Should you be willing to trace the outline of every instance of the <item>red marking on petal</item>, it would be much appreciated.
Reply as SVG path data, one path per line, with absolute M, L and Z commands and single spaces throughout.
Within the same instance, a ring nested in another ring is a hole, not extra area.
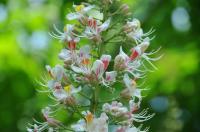
M 109 81 L 111 78 L 111 76 L 107 76 L 106 80 Z
M 68 47 L 70 50 L 74 50 L 76 47 L 76 42 L 73 40 L 72 40 L 68 42 Z
M 88 22 L 88 26 L 91 27 L 92 27 L 92 19 L 89 19 Z
M 136 59 L 139 55 L 139 53 L 134 49 L 132 49 L 132 52 L 130 56 L 130 60 L 132 60 Z
M 102 61 L 104 65 L 104 70 L 106 70 L 109 64 L 109 61 L 107 60 L 102 60 Z
M 130 110 L 132 111 L 130 112 L 134 113 L 134 112 L 138 111 L 139 107 L 138 109 L 138 106 L 136 106 Z
M 97 26 L 97 21 L 95 20 L 93 20 L 93 27 L 96 28 Z

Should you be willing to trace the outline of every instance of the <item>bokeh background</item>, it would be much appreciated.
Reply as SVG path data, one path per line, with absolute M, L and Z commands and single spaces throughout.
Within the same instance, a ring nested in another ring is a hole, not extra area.
M 145 124 L 145 126 L 151 126 L 150 132 L 200 132 L 200 49 L 200 0 L 121 0 L 129 5 L 135 17 L 141 20 L 143 29 L 147 31 L 152 27 L 157 31 L 154 33 L 156 37 L 152 43 L 151 49 L 162 46 L 161 53 L 164 53 L 164 57 L 155 64 L 160 69 L 153 73 L 149 73 L 146 80 L 146 84 L 150 89 L 143 102 L 142 108 L 150 107 L 150 109 L 156 113 L 156 116 Z M 67 22 L 65 16 L 72 4 L 81 2 L 81 0 L 0 0 L 0 132 L 12 132 L 25 131 L 27 123 L 31 121 L 33 117 L 40 118 L 40 109 L 49 103 L 48 97 L 35 91 L 39 86 L 37 82 L 45 72 L 44 66 L 47 64 L 54 65 L 61 62 L 57 59 L 57 54 L 60 50 L 62 46 L 58 41 L 51 38 L 47 33 L 52 30 L 52 25 L 55 24 L 60 28 Z

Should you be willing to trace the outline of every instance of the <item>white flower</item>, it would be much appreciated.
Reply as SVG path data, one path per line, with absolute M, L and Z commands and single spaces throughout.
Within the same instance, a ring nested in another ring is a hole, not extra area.
M 142 55 L 149 46 L 150 45 L 149 38 L 145 38 L 142 43 L 131 49 L 132 53 L 131 54 L 130 59 L 133 60 L 141 56 L 142 56 Z
M 27 128 L 27 131 L 30 132 L 42 132 L 46 130 L 50 131 L 54 131 L 53 127 L 54 128 L 56 129 L 60 127 L 61 127 L 62 123 L 61 125 L 61 122 L 53 118 L 50 114 L 55 113 L 48 107 L 44 107 L 46 108 L 42 109 L 42 113 L 45 120 L 45 122 L 41 122 L 37 121 L 34 119 L 35 124 L 34 125 L 30 124 L 29 123 L 30 128 Z
M 48 81 L 46 86 L 48 87 L 50 92 L 55 90 L 56 89 L 61 89 L 62 87 L 61 82 L 64 76 L 65 76 L 64 69 L 61 65 L 57 65 L 53 68 L 52 68 L 48 65 L 46 65 L 46 68 L 49 74 L 52 79 Z
M 139 59 L 137 58 L 141 58 L 145 60 L 155 69 L 157 69 L 152 63 L 151 61 L 155 61 L 160 59 L 162 56 L 160 56 L 156 58 L 151 58 L 148 56 L 152 55 L 160 50 L 160 48 L 153 52 L 147 53 L 145 53 L 146 49 L 149 47 L 150 43 L 150 38 L 146 37 L 147 38 L 143 39 L 141 43 L 135 47 L 131 49 L 132 52 L 130 56 L 130 60 L 134 62 L 134 61 L 138 61 Z M 144 68 L 148 70 L 144 64 L 143 63 Z
M 101 80 L 105 71 L 104 68 L 104 63 L 100 60 L 96 60 L 91 67 L 91 65 L 87 65 L 83 64 L 85 65 L 81 65 L 78 67 L 73 65 L 71 66 L 72 70 L 76 72 L 77 73 L 83 74 L 85 76 L 95 75 L 95 78 L 93 79 L 97 80 Z
M 112 71 L 110 72 L 106 72 L 106 79 L 105 77 L 106 82 L 115 82 L 116 80 L 117 72 L 116 71 Z
M 103 112 L 99 118 L 95 118 L 93 114 L 91 112 L 87 111 L 88 112 L 83 112 L 83 116 L 84 114 L 85 116 L 86 121 L 81 119 L 81 120 L 78 121 L 77 124 L 75 124 L 71 126 L 73 130 L 77 131 L 76 132 L 80 131 L 95 132 L 93 131 L 98 132 L 108 132 L 108 126 L 107 122 L 108 118 L 106 114 L 104 113 Z
M 144 33 L 142 28 L 141 27 L 140 21 L 139 20 L 134 18 L 132 21 L 128 22 L 127 23 L 124 28 L 125 33 L 126 32 L 128 37 L 134 40 L 135 40 L 136 43 L 142 42 L 144 38 L 148 36 L 154 32 L 154 31 L 152 28 L 149 32 L 145 33 Z
M 140 21 L 138 19 L 134 18 L 133 19 L 131 22 L 127 22 L 128 27 L 134 29 L 132 30 L 136 30 L 140 28 L 141 26 Z
M 73 7 L 74 7 L 76 12 L 67 14 L 66 18 L 69 20 L 80 19 L 82 18 L 80 17 L 84 17 L 86 14 L 87 13 L 96 6 L 92 5 L 88 5 L 86 6 L 82 4 L 83 5 L 73 5 Z
M 116 117 L 117 117 L 118 121 L 123 124 L 127 124 L 131 125 L 133 121 L 139 122 L 143 122 L 148 120 L 152 118 L 155 114 L 148 114 L 148 110 L 147 109 L 142 111 L 143 112 L 137 113 L 134 112 L 139 109 L 140 102 L 136 103 L 132 100 L 128 103 L 130 104 L 129 106 L 129 110 L 127 107 L 123 106 L 123 104 L 119 102 L 115 101 L 112 102 L 112 104 L 105 103 L 102 108 L 102 110 L 108 114 L 113 116 Z
M 126 107 L 124 107 L 122 103 L 115 101 L 113 101 L 112 104 L 105 103 L 102 108 L 103 111 L 112 115 L 113 116 L 118 117 L 125 116 L 127 114 L 128 110 Z
M 57 81 L 61 81 L 64 75 L 64 69 L 61 65 L 57 65 L 53 68 L 52 68 L 48 65 L 46 65 L 46 68 L 48 72 L 53 79 Z
M 51 34 L 50 32 L 50 36 L 54 37 L 54 38 L 58 39 L 62 42 L 64 43 L 68 43 L 68 47 L 70 50 L 74 50 L 76 48 L 76 44 L 80 41 L 80 38 L 79 37 L 75 37 L 77 36 L 73 33 L 74 29 L 74 25 L 68 24 L 64 27 L 64 32 L 61 32 L 60 29 L 59 31 L 55 25 L 54 24 L 54 28 L 57 33 L 52 32 Z
M 134 80 L 130 79 L 130 78 L 127 73 L 126 75 L 125 73 L 124 78 L 123 80 L 125 84 L 127 89 L 127 93 L 125 94 L 127 94 L 131 97 L 137 97 L 140 101 L 142 99 L 141 92 L 141 90 L 137 88 L 136 87 L 136 82 Z
M 141 65 L 141 61 L 139 59 L 132 61 L 134 60 L 130 60 L 132 59 L 125 53 L 124 52 L 122 49 L 122 47 L 120 47 L 120 52 L 116 57 L 114 61 L 114 68 L 119 71 L 125 71 L 132 74 L 134 77 L 139 78 L 140 78 L 142 74 L 140 74 L 144 71 L 139 70 L 139 69 Z
M 107 30 L 110 24 L 111 20 L 110 18 L 107 20 L 102 24 L 100 24 L 100 22 L 93 18 L 88 18 L 88 25 L 87 25 L 85 30 L 83 34 L 83 36 L 84 36 L 89 39 L 92 39 L 99 42 L 100 40 L 101 42 L 101 38 L 100 33 L 103 31 Z
M 60 53 L 59 54 L 59 58 L 65 62 L 65 64 L 72 65 L 70 64 L 75 64 L 82 65 L 80 64 L 88 65 L 90 61 L 90 49 L 89 45 L 84 45 L 86 46 L 82 46 L 79 50 L 78 52 L 78 50 L 74 50 L 62 49 Z
M 61 60 L 68 61 L 72 59 L 72 52 L 71 51 L 66 49 L 62 49 L 60 53 L 59 52 L 59 57 Z
M 53 94 L 56 98 L 57 99 L 60 101 L 63 101 L 67 99 L 67 98 L 72 96 L 77 93 L 81 91 L 81 87 L 76 88 L 72 85 L 68 85 L 68 86 L 63 87 L 65 88 L 55 89 L 53 92 Z

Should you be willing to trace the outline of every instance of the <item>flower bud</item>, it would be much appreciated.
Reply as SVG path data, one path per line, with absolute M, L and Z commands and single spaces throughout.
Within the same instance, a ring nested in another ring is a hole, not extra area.
M 72 64 L 72 60 L 64 60 L 64 68 L 67 68 L 65 69 L 70 68 L 71 64 Z
M 134 18 L 132 21 L 128 22 L 127 23 L 123 28 L 124 30 L 124 32 L 129 33 L 135 31 L 140 28 L 141 25 L 139 20 Z
M 111 4 L 112 2 L 112 0 L 102 0 L 102 3 L 108 5 L 106 4 Z
M 92 40 L 96 43 L 99 44 L 102 42 L 102 39 L 100 35 L 95 35 L 97 36 L 94 36 Z
M 130 90 L 127 88 L 123 90 L 120 94 L 121 97 L 129 100 L 130 98 L 131 100 Z
M 64 104 L 68 106 L 72 106 L 76 104 L 76 99 L 72 96 L 67 97 L 64 101 Z
M 123 56 L 122 55 L 118 55 L 115 57 L 114 64 L 114 69 L 117 71 L 124 70 L 126 68 L 125 64 L 125 60 Z
M 124 4 L 119 8 L 121 8 L 121 12 L 125 15 L 130 15 L 129 8 L 130 7 L 126 4 Z

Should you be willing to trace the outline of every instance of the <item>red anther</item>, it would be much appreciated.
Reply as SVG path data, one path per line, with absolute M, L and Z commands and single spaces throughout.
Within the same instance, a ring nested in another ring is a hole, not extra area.
M 136 59 L 139 55 L 138 51 L 136 51 L 133 47 L 132 52 L 130 56 L 130 60 L 132 60 Z

